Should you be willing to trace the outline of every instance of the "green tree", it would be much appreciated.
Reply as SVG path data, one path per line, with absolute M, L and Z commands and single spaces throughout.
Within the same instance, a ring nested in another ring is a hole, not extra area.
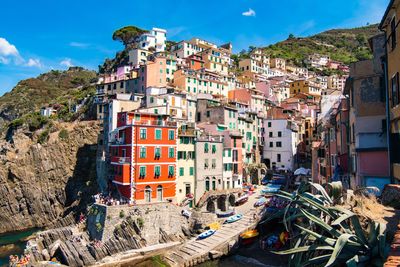
M 134 41 L 136 37 L 140 35 L 149 31 L 145 30 L 139 28 L 135 26 L 126 26 L 116 30 L 113 34 L 112 39 L 120 41 L 126 46 Z

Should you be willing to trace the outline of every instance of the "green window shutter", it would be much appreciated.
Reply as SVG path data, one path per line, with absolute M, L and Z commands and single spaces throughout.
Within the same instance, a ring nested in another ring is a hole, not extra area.
M 140 166 L 140 169 L 139 174 L 141 177 L 145 177 L 146 175 L 146 166 Z
M 162 131 L 163 130 L 159 129 L 154 130 L 156 131 L 156 135 L 155 139 L 157 140 L 161 140 L 162 138 Z
M 209 150 L 208 143 L 205 143 L 204 146 L 204 153 L 208 153 Z
M 169 158 L 174 158 L 174 148 L 172 147 L 173 148 L 169 148 Z
M 158 176 L 156 177 L 160 176 L 161 171 L 161 167 L 159 166 L 155 166 L 154 172 L 155 176 Z
M 232 154 L 230 149 L 229 151 L 228 149 L 228 156 L 231 157 L 231 153 Z
M 155 148 L 155 157 L 160 158 L 161 156 L 161 148 Z
M 174 167 L 173 166 L 169 166 L 168 169 L 168 174 L 169 176 L 173 176 L 174 174 Z
M 141 147 L 140 150 L 140 158 L 146 158 L 146 147 Z
M 175 131 L 173 130 L 169 130 L 169 140 L 174 140 L 175 138 Z
M 180 176 L 184 176 L 184 169 L 182 166 L 179 170 L 179 174 Z
M 212 145 L 212 153 L 215 154 L 216 152 L 216 145 Z
M 194 167 L 190 167 L 190 174 L 191 176 L 194 175 Z

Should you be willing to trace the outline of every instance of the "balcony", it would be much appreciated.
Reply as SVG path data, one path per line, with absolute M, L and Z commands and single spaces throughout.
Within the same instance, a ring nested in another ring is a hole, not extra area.
M 112 157 L 111 160 L 113 163 L 126 164 L 130 164 L 131 162 L 131 158 L 129 157 Z
M 189 129 L 184 129 L 180 128 L 178 131 L 178 135 L 181 136 L 196 136 L 196 131 L 195 129 L 187 128 Z
M 177 122 L 173 121 L 169 121 L 157 120 L 158 121 L 150 120 L 141 120 L 139 121 L 133 120 L 129 123 L 127 125 L 138 125 L 142 126 L 146 125 L 151 126 L 162 126 L 175 127 L 177 126 Z
M 96 92 L 97 95 L 101 95 L 105 94 L 105 93 L 104 89 L 97 89 Z

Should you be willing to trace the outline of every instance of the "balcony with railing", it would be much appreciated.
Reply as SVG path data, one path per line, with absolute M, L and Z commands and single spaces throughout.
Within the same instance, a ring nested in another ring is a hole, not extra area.
M 111 156 L 111 161 L 112 163 L 125 164 L 130 164 L 131 162 L 131 158 L 129 157 L 119 157 L 113 156 L 112 158 Z
M 150 126 L 162 126 L 171 127 L 175 127 L 177 126 L 177 122 L 173 121 L 155 120 L 141 120 L 137 121 L 135 120 L 131 120 L 131 121 L 127 123 L 127 125 L 131 125 Z

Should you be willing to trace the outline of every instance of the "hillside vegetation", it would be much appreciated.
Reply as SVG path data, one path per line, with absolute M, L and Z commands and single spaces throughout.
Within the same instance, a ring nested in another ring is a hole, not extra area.
M 73 67 L 66 71 L 57 71 L 53 70 L 47 73 L 42 74 L 35 78 L 26 79 L 21 81 L 9 92 L 0 97 L 0 129 L 10 122 L 16 119 L 39 111 L 41 107 L 50 104 L 56 104 L 61 110 L 76 103 L 80 100 L 95 93 L 95 88 L 93 83 L 97 81 L 97 76 L 96 72 L 77 67 Z
M 294 64 L 300 66 L 304 66 L 304 60 L 309 55 L 314 53 L 325 54 L 329 55 L 334 60 L 340 61 L 346 64 L 357 61 L 371 58 L 371 52 L 367 42 L 369 38 L 379 33 L 378 24 L 368 26 L 350 29 L 335 29 L 327 31 L 305 38 L 298 38 L 292 35 L 287 40 L 262 48 L 265 52 L 273 57 L 281 57 L 288 60 Z

